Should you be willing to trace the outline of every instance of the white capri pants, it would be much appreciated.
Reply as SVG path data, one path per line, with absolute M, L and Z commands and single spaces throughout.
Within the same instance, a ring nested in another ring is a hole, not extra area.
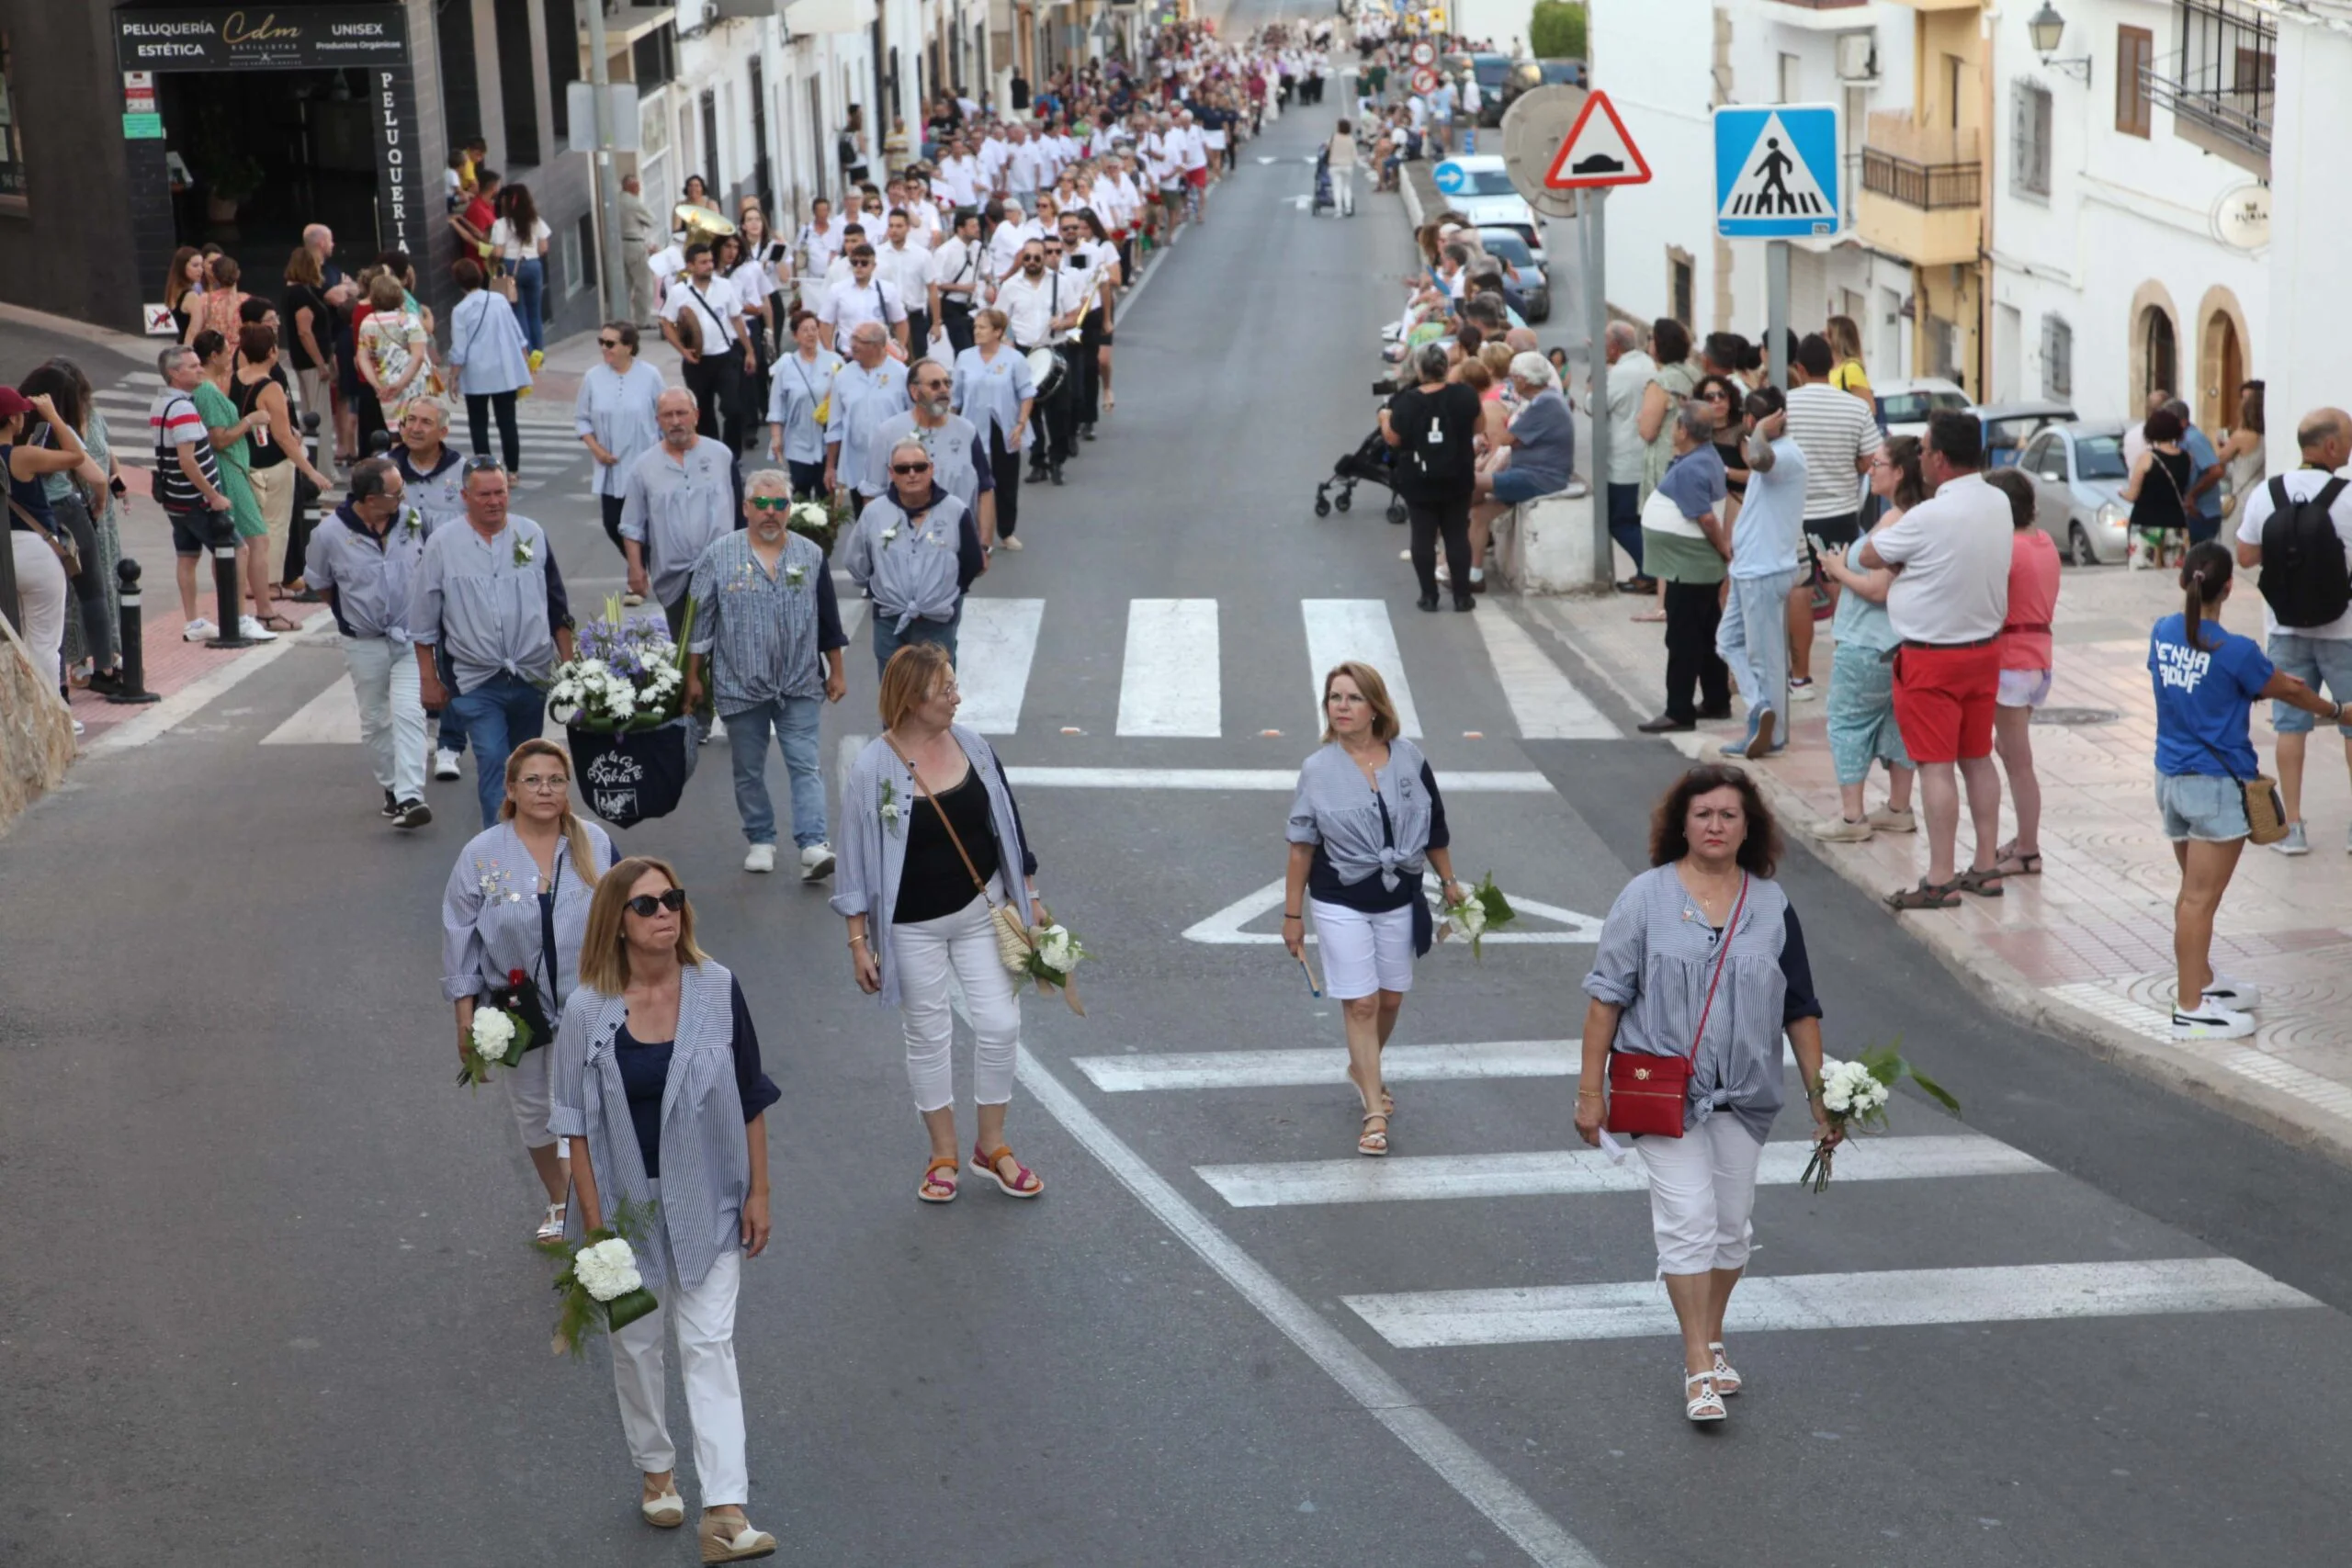
M 642 1472 L 663 1473 L 675 1468 L 675 1449 L 665 1425 L 664 1324 L 674 1321 L 702 1507 L 748 1503 L 745 1425 L 732 1337 L 742 1254 L 731 1248 L 718 1258 L 701 1283 L 689 1290 L 679 1284 L 673 1268 L 666 1281 L 647 1280 L 662 1304 L 657 1310 L 611 1335 L 614 1378 L 624 1435 L 634 1462 Z M 649 1183 L 658 1201 L 660 1182 Z
M 526 1149 L 539 1149 L 559 1142 L 549 1130 L 551 1102 L 548 1063 L 554 1050 L 551 1042 L 526 1052 L 517 1066 L 495 1074 L 504 1083 L 510 1106 Z
M 1375 913 L 1367 913 L 1308 898 L 1325 965 L 1326 995 L 1338 1000 L 1361 999 L 1381 990 L 1403 994 L 1411 988 L 1414 954 L 1410 907 Z
M 13 529 L 7 534 L 13 554 L 22 616 L 22 639 L 36 673 L 47 688 L 56 690 L 62 682 L 61 654 L 71 583 L 55 551 L 40 536 L 28 530 Z M 93 563 L 85 570 L 97 570 Z
M 918 1111 L 927 1113 L 954 1104 L 952 1054 L 954 1019 L 950 1000 L 951 977 L 962 986 L 975 1036 L 974 1100 L 979 1105 L 1005 1104 L 1012 1099 L 1021 1019 L 1012 977 L 1000 959 L 988 901 L 978 894 L 956 914 L 892 927 L 892 961 L 898 964 L 909 1078 Z
M 1752 1247 L 1751 1215 L 1762 1145 L 1733 1114 L 1719 1110 L 1678 1139 L 1649 1135 L 1634 1141 L 1647 1170 L 1660 1273 L 1668 1275 L 1690 1275 L 1745 1267 Z

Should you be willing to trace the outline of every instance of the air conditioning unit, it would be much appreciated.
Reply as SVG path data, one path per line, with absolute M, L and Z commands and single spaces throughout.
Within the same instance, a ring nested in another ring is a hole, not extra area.
M 1841 80 L 1850 82 L 1875 81 L 1879 75 L 1874 32 L 1842 33 L 1836 39 L 1836 57 L 1837 73 Z

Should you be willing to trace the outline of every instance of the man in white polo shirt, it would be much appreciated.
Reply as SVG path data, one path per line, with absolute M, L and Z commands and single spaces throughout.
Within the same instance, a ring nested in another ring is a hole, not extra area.
M 1917 887 L 1898 889 L 1885 900 L 1897 910 L 1951 908 L 1962 891 L 1990 897 L 2002 893 L 1995 852 L 1998 839 L 2001 779 L 1991 754 L 2000 666 L 1996 639 L 2006 620 L 2014 524 L 2008 499 L 1983 479 L 1982 428 L 1973 412 L 1937 411 L 1930 419 L 1921 469 L 1935 494 L 1863 541 L 1858 558 L 1863 569 L 1891 568 L 1896 574 L 1885 602 L 1893 629 L 1901 641 L 1894 670 L 1894 706 L 1905 745 L 1917 763 L 1929 842 L 1928 874 Z M 1961 782 L 1964 781 L 1975 839 L 1970 870 L 1954 875 Z

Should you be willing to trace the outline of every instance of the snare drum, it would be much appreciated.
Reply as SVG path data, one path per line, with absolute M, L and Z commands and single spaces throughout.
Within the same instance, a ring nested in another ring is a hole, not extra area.
M 1057 348 L 1040 347 L 1030 352 L 1024 356 L 1035 384 L 1035 398 L 1043 400 L 1052 395 L 1068 372 L 1067 361 Z

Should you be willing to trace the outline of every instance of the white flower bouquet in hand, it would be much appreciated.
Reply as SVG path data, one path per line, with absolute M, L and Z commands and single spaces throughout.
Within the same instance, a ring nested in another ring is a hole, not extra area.
M 1957 1116 L 1962 1109 L 1953 1095 L 1917 1071 L 1898 1054 L 1899 1040 L 1894 1044 L 1873 1047 L 1849 1061 L 1825 1061 L 1817 1089 L 1831 1132 L 1816 1141 L 1812 1156 L 1799 1181 L 1815 1193 L 1823 1191 L 1831 1179 L 1834 1149 L 1846 1137 L 1887 1127 L 1886 1110 L 1894 1085 L 1906 1077 Z
M 1470 942 L 1475 959 L 1482 962 L 1481 940 L 1486 933 L 1504 928 L 1516 919 L 1516 913 L 1496 884 L 1490 872 L 1475 886 L 1465 891 L 1459 902 L 1442 906 L 1444 927 L 1442 935 L 1462 938 Z
M 582 1355 L 583 1336 L 600 1320 L 614 1332 L 657 1310 L 659 1302 L 644 1285 L 630 1237 L 641 1235 L 654 1206 L 624 1201 L 613 1213 L 607 1225 L 592 1232 L 578 1244 L 563 1240 L 533 1243 L 545 1255 L 564 1264 L 552 1286 L 562 1299 L 552 1349 L 559 1354 Z
M 1042 995 L 1059 991 L 1073 1012 L 1084 1017 L 1084 1008 L 1072 986 L 1071 976 L 1077 965 L 1091 954 L 1065 926 L 1053 920 L 1048 910 L 1046 923 L 1030 929 L 1026 934 L 1026 952 L 1020 971 L 1036 981 Z
M 515 1067 L 535 1039 L 530 1025 L 517 1012 L 482 1005 L 474 1010 L 458 1083 L 476 1089 L 488 1080 L 492 1067 Z

